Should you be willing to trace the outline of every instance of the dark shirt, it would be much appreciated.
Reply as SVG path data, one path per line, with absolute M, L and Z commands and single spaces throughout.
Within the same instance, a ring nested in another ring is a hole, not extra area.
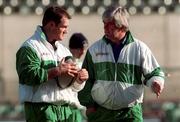
M 121 43 L 120 44 L 116 44 L 111 41 L 108 39 L 107 39 L 111 45 L 112 47 L 113 52 L 115 61 L 117 62 L 119 57 L 119 55 L 121 51 L 125 44 L 126 38 L 126 36 L 123 36 L 125 37 L 120 40 Z

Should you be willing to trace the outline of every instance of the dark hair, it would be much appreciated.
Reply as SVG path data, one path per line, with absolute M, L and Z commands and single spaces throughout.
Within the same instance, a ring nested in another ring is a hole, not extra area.
M 86 37 L 81 33 L 74 33 L 71 37 L 69 41 L 69 48 L 73 49 L 84 48 L 88 46 L 88 41 Z
M 60 22 L 61 18 L 65 16 L 66 17 L 69 19 L 71 19 L 71 17 L 66 10 L 58 6 L 51 6 L 47 8 L 44 14 L 42 22 L 42 26 L 44 26 L 50 21 L 54 21 L 57 26 Z

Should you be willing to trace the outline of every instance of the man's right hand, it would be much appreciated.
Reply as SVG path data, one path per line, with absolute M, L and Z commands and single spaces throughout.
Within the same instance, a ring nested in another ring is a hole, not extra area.
M 91 113 L 96 112 L 96 108 L 94 107 L 89 107 L 88 109 L 87 107 L 86 114 L 87 115 Z
M 63 74 L 67 74 L 73 77 L 76 77 L 78 73 L 78 69 L 75 63 L 73 62 L 67 62 L 66 63 L 65 58 L 63 58 L 58 67 L 59 67 L 59 75 Z
M 78 70 L 75 63 L 71 62 L 72 63 L 66 62 L 65 63 L 65 58 L 63 58 L 60 63 L 57 67 L 54 67 L 50 69 L 48 69 L 48 79 L 52 79 L 56 77 L 61 75 L 62 74 L 67 74 L 71 76 L 72 77 L 76 77 L 78 74 Z

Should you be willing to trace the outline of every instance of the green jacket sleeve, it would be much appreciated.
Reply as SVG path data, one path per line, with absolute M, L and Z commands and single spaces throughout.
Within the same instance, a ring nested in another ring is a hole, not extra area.
M 47 70 L 41 67 L 41 60 L 36 53 L 35 50 L 30 47 L 21 47 L 16 54 L 16 67 L 17 73 L 19 77 L 19 82 L 22 84 L 30 85 L 33 86 L 38 85 L 48 80 L 48 74 Z
M 87 107 L 94 106 L 95 104 L 95 103 L 91 95 L 91 90 L 95 81 L 95 74 L 94 67 L 92 59 L 92 57 L 89 52 L 90 51 L 87 51 L 82 67 L 86 69 L 87 70 L 89 74 L 89 78 L 86 82 L 84 89 L 79 92 L 78 93 L 78 97 L 80 101 L 81 104 Z

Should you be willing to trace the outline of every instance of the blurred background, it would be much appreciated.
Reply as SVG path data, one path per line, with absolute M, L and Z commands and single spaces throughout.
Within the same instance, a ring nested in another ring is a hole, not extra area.
M 18 79 L 15 66 L 16 52 L 22 43 L 34 33 L 37 25 L 41 25 L 41 21 L 43 13 L 46 7 L 50 5 L 56 5 L 63 6 L 72 16 L 70 23 L 69 32 L 62 42 L 65 46 L 68 46 L 69 37 L 75 32 L 81 32 L 88 38 L 90 45 L 103 36 L 103 25 L 101 17 L 102 14 L 107 7 L 111 5 L 121 5 L 126 7 L 131 16 L 130 19 L 130 29 L 133 35 L 144 42 L 149 46 L 159 63 L 165 71 L 166 75 L 165 89 L 159 99 L 147 88 L 145 90 L 145 95 L 143 107 L 144 122 L 180 122 L 180 53 L 180 4 L 180 0 L 0 0 L 0 122 L 5 121 L 24 121 L 24 113 L 23 107 L 18 100 Z

